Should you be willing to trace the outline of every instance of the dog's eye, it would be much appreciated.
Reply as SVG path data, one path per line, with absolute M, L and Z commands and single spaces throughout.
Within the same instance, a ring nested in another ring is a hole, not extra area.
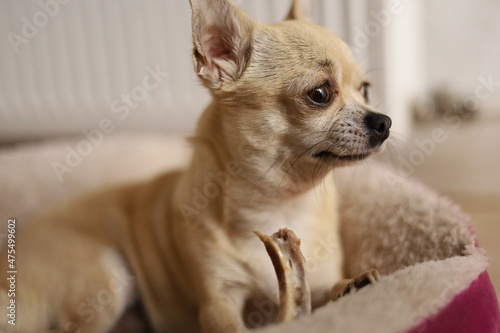
M 307 95 L 310 101 L 314 104 L 318 106 L 324 106 L 328 105 L 331 100 L 332 94 L 329 86 L 328 83 L 324 83 L 324 84 L 310 91 Z
M 360 91 L 364 98 L 366 103 L 370 102 L 369 101 L 369 89 L 370 83 L 368 82 L 364 82 L 361 84 Z

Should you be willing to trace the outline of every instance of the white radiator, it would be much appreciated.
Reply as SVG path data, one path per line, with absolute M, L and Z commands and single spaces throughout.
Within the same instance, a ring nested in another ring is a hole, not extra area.
M 0 132 L 0 141 L 11 141 L 78 133 L 100 127 L 109 131 L 117 129 L 158 129 L 186 133 L 192 129 L 199 114 L 208 100 L 208 95 L 198 82 L 192 70 L 191 53 L 190 8 L 187 0 L 0 0 Z M 313 4 L 315 21 L 346 38 L 349 15 L 348 0 L 315 0 Z M 265 23 L 283 19 L 292 0 L 238 0 L 239 5 Z

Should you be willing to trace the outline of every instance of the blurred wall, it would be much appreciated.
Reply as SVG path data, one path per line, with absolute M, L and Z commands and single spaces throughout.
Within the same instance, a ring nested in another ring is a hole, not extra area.
M 432 89 L 446 86 L 463 96 L 478 94 L 478 99 L 487 111 L 496 108 L 498 114 L 500 106 L 500 1 L 486 0 L 426 0 L 425 5 L 425 55 L 426 53 L 425 64 L 428 87 Z
M 188 1 L 156 0 L 0 0 L 0 110 L 0 140 L 6 141 L 42 138 L 98 130 L 106 133 L 121 129 L 158 129 L 187 134 L 193 127 L 202 107 L 208 100 L 208 95 L 198 82 L 192 70 L 191 53 L 190 9 Z

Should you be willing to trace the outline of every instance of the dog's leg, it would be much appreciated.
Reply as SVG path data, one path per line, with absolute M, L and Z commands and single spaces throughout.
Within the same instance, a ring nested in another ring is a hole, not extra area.
M 83 279 L 85 283 L 77 293 L 79 297 L 74 297 L 67 302 L 68 306 L 64 308 L 60 317 L 59 316 L 60 327 L 65 329 L 65 332 L 86 333 L 108 332 L 122 315 L 132 300 L 135 286 L 135 280 L 119 255 L 113 250 L 104 247 L 99 250 L 94 261 L 90 261 L 92 254 L 88 253 L 89 257 L 81 259 L 80 263 L 86 263 L 87 267 L 78 270 L 79 279 Z M 86 270 L 94 271 L 87 275 Z M 77 286 L 73 286 L 74 290 Z
M 207 287 L 210 288 L 200 306 L 200 310 L 199 319 L 202 333 L 216 333 L 223 332 L 240 333 L 248 331 L 243 320 L 243 311 L 248 292 L 245 287 L 239 283 L 233 283 L 227 282 L 219 283 Z
M 346 295 L 354 292 L 366 286 L 374 283 L 380 279 L 380 275 L 376 269 L 371 269 L 368 271 L 364 272 L 352 279 L 344 279 L 336 283 L 331 290 L 329 294 L 329 300 L 334 301 Z
M 120 256 L 103 243 L 80 235 L 61 227 L 55 231 L 51 228 L 44 229 L 33 226 L 33 230 L 21 231 L 16 243 L 15 310 L 16 326 L 9 324 L 7 315 L 0 318 L 0 331 L 15 332 L 38 332 L 56 328 L 59 332 L 105 333 L 112 327 L 123 312 L 132 296 L 134 282 L 124 265 Z M 9 287 L 6 283 L 5 272 L 2 271 L 0 285 L 1 305 L 6 304 Z M 6 256 L 2 253 L 2 262 L 7 262 Z
M 355 292 L 369 285 L 377 282 L 380 278 L 379 272 L 375 269 L 369 269 L 371 270 L 362 273 L 354 278 L 350 279 L 343 279 L 339 281 L 328 291 L 324 292 L 323 296 L 320 301 L 313 305 L 314 310 L 322 307 L 331 302 Z

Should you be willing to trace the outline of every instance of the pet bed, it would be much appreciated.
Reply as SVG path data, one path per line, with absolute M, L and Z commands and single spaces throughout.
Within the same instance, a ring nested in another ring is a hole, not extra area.
M 478 247 L 468 219 L 454 204 L 418 183 L 395 176 L 388 170 L 378 165 L 372 163 L 334 171 L 341 199 L 342 237 L 346 254 L 346 271 L 352 276 L 375 266 L 383 275 L 379 282 L 317 310 L 311 315 L 278 325 L 273 325 L 259 329 L 261 333 L 326 332 L 412 332 L 454 332 L 475 333 L 500 332 L 500 314 L 497 299 L 487 273 L 488 259 Z M 181 166 L 189 159 L 190 150 L 183 140 L 159 134 L 129 134 L 109 135 L 81 155 L 78 150 L 85 138 L 80 138 L 1 148 L 0 153 L 0 218 L 2 222 L 0 233 L 4 233 L 7 219 L 16 217 L 19 228 L 38 211 L 55 202 L 104 186 L 149 178 L 162 171 Z

